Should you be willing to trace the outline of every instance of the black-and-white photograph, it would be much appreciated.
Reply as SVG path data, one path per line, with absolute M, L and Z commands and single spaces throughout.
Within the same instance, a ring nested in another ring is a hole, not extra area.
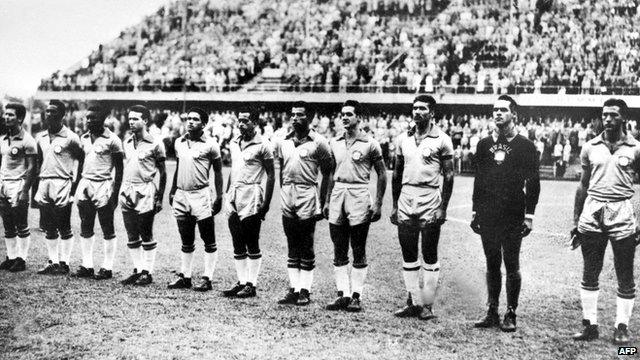
M 637 0 L 0 0 L 0 280 L 0 359 L 603 359 L 639 357 L 640 327 L 633 312 L 636 289 L 635 251 L 640 241 L 640 38 Z

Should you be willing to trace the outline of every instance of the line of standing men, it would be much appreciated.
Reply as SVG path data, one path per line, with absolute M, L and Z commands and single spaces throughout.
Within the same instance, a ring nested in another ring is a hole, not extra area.
M 152 234 L 154 215 L 161 210 L 166 181 L 165 152 L 162 143 L 152 138 L 146 129 L 151 117 L 148 109 L 140 104 L 129 108 L 128 119 L 132 134 L 123 143 L 104 126 L 106 111 L 96 105 L 87 109 L 88 132 L 80 138 L 63 125 L 65 104 L 52 99 L 44 113 L 48 128 L 34 139 L 20 127 L 26 111 L 22 105 L 8 104 L 4 115 L 9 133 L 0 139 L 0 207 L 5 228 L 7 258 L 0 267 L 14 272 L 25 270 L 30 239 L 27 218 L 29 189 L 34 185 L 46 235 L 49 262 L 38 274 L 68 274 L 73 240 L 70 224 L 71 206 L 75 196 L 80 215 L 82 263 L 73 276 L 99 279 L 111 279 L 117 241 L 112 220 L 117 203 L 121 204 L 134 272 L 121 283 L 140 285 L 151 284 L 157 244 Z M 315 264 L 314 237 L 316 221 L 327 218 L 334 247 L 334 272 L 338 297 L 325 308 L 331 310 L 361 311 L 367 269 L 366 242 L 370 223 L 379 220 L 386 184 L 386 174 L 379 143 L 360 129 L 361 105 L 349 99 L 341 108 L 344 134 L 328 141 L 309 128 L 308 105 L 300 101 L 291 107 L 293 131 L 273 145 L 256 131 L 260 123 L 257 108 L 249 106 L 239 111 L 238 120 L 241 135 L 230 144 L 232 167 L 225 192 L 238 282 L 222 293 L 227 297 L 254 297 L 261 264 L 259 240 L 260 227 L 269 209 L 275 183 L 274 158 L 279 162 L 283 229 L 287 239 L 289 288 L 279 304 L 309 305 Z M 481 236 L 487 267 L 488 314 L 474 325 L 479 328 L 499 327 L 504 331 L 516 331 L 516 312 L 521 285 L 519 258 L 522 239 L 530 233 L 540 190 L 538 155 L 532 142 L 516 133 L 517 103 L 505 94 L 497 99 L 492 109 L 497 131 L 478 143 L 476 178 L 474 182 L 471 229 Z M 637 222 L 629 199 L 633 194 L 632 177 L 640 168 L 640 143 L 624 132 L 627 107 L 623 100 L 610 99 L 603 105 L 604 132 L 589 142 L 582 150 L 583 175 L 576 196 L 574 247 L 582 245 L 585 265 L 581 292 L 584 330 L 575 336 L 576 341 L 598 338 L 597 317 L 598 278 L 608 238 L 612 241 L 619 284 L 616 328 L 613 341 L 618 345 L 630 342 L 627 328 L 635 295 L 633 279 L 633 257 L 637 240 Z M 407 305 L 394 314 L 399 317 L 434 318 L 433 308 L 439 277 L 438 243 L 453 188 L 452 140 L 434 124 L 436 100 L 423 94 L 414 98 L 412 113 L 415 126 L 399 137 L 392 181 L 393 209 L 389 220 L 397 226 L 403 259 L 403 276 L 408 296 Z M 223 185 L 219 145 L 202 132 L 209 115 L 200 108 L 189 109 L 185 134 L 176 141 L 177 162 L 169 198 L 182 240 L 181 272 L 168 288 L 192 288 L 198 291 L 212 291 L 211 280 L 218 260 L 213 217 L 221 211 Z M 204 272 L 197 286 L 191 282 L 196 226 L 205 245 Z M 93 263 L 94 226 L 96 214 L 103 230 L 104 261 L 96 274 Z M 504 261 L 506 272 L 507 311 L 502 322 L 497 314 L 502 283 L 501 266 Z M 368 190 L 372 169 L 377 173 L 375 201 Z M 349 246 L 354 256 L 349 269 Z M 209 185 L 211 169 L 215 186 Z M 83 169 L 74 179 L 75 168 Z

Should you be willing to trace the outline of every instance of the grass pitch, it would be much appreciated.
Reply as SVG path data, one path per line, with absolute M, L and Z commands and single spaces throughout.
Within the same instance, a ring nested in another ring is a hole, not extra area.
M 288 286 L 286 271 L 286 242 L 282 231 L 279 194 L 276 189 L 270 212 L 260 231 L 264 265 L 258 280 L 258 298 L 232 300 L 221 297 L 220 291 L 235 282 L 230 236 L 224 215 L 216 216 L 216 230 L 220 259 L 214 277 L 214 291 L 206 293 L 165 289 L 180 264 L 180 239 L 168 203 L 156 219 L 154 231 L 159 247 L 153 285 L 143 288 L 123 287 L 118 282 L 132 271 L 120 209 L 116 211 L 116 227 L 119 240 L 114 279 L 101 282 L 35 274 L 35 270 L 46 262 L 44 234 L 32 231 L 32 248 L 26 272 L 15 274 L 0 271 L 0 359 L 243 359 L 248 358 L 275 359 L 302 358 L 319 359 L 404 358 L 467 359 L 607 359 L 617 356 L 617 347 L 610 344 L 615 316 L 615 276 L 610 250 L 601 276 L 600 317 L 601 339 L 590 343 L 576 343 L 568 337 L 580 328 L 581 314 L 578 290 L 581 275 L 582 259 L 579 251 L 570 251 L 564 246 L 572 225 L 573 197 L 577 183 L 543 181 L 533 233 L 523 241 L 521 261 L 523 285 L 518 313 L 518 330 L 511 334 L 472 328 L 473 322 L 483 316 L 486 309 L 485 266 L 480 239 L 468 227 L 471 210 L 472 178 L 457 176 L 448 214 L 449 220 L 443 227 L 439 248 L 442 270 L 435 311 L 439 318 L 430 322 L 395 318 L 391 313 L 403 305 L 406 296 L 401 273 L 402 260 L 395 227 L 388 222 L 392 194 L 387 189 L 382 220 L 371 226 L 368 244 L 369 274 L 363 296 L 364 313 L 325 312 L 323 306 L 334 298 L 335 290 L 332 267 L 332 247 L 326 221 L 318 223 L 316 234 L 316 267 L 311 306 L 305 307 L 280 306 L 276 303 Z M 197 238 L 194 277 L 203 270 L 203 243 Z M 80 263 L 80 249 L 76 242 L 71 262 L 72 272 Z M 629 327 L 636 347 L 640 334 L 634 316 Z M 98 267 L 102 260 L 102 245 L 99 239 L 95 246 L 95 262 Z M 79 219 L 75 208 L 71 219 L 75 234 L 79 234 Z M 37 228 L 38 213 L 34 211 L 29 215 L 32 228 Z M 506 309 L 503 290 L 501 313 Z M 172 177 L 174 167 L 169 163 L 168 172 Z M 2 241 L 0 254 L 6 254 Z M 97 227 L 96 238 L 102 233 Z

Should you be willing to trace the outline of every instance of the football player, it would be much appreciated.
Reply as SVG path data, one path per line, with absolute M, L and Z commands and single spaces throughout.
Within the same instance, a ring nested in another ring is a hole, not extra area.
M 581 246 L 584 265 L 580 294 L 583 313 L 583 331 L 574 335 L 575 340 L 593 340 L 599 337 L 598 316 L 599 276 L 601 272 L 607 244 L 611 243 L 618 286 L 617 292 L 615 328 L 612 341 L 618 345 L 628 344 L 630 340 L 628 327 L 635 299 L 634 260 L 638 236 L 638 225 L 631 199 L 634 194 L 634 177 L 640 173 L 640 144 L 627 129 L 626 122 L 628 111 L 627 103 L 620 99 L 613 98 L 605 101 L 602 110 L 602 123 L 604 131 L 583 146 L 580 157 L 583 170 L 575 197 L 574 220 L 575 227 L 571 232 L 574 237 L 574 247 Z
M 204 243 L 204 272 L 199 283 L 192 288 L 197 291 L 207 291 L 212 290 L 211 280 L 216 266 L 218 257 L 215 234 L 214 221 L 214 216 L 220 212 L 222 204 L 222 189 L 223 183 L 221 170 L 222 166 L 221 162 L 220 149 L 215 139 L 205 136 L 203 129 L 208 121 L 208 115 L 206 111 L 198 107 L 190 109 L 187 113 L 186 124 L 187 132 L 176 140 L 175 145 L 177 163 L 170 192 L 170 200 L 182 242 L 181 270 L 176 280 L 169 284 L 167 288 L 174 289 L 191 288 L 192 284 L 191 278 L 196 224 L 200 232 L 200 236 Z M 209 175 L 211 168 L 214 172 L 215 195 L 210 186 Z
M 341 117 L 344 128 L 343 134 L 330 140 L 330 148 L 335 160 L 335 166 L 330 176 L 327 198 L 323 208 L 323 215 L 329 220 L 330 236 L 334 244 L 334 273 L 338 292 L 336 300 L 326 306 L 326 310 L 345 310 L 357 313 L 362 310 L 361 300 L 367 271 L 366 244 L 370 223 L 378 221 L 381 216 L 381 208 L 386 185 L 386 171 L 379 143 L 359 127 L 362 115 L 361 105 L 355 100 L 346 100 L 341 109 Z M 372 201 L 369 189 L 370 175 L 373 167 L 377 174 L 376 200 Z M 353 252 L 353 265 L 349 275 L 349 245 Z
M 238 280 L 236 284 L 223 292 L 223 296 L 245 298 L 256 296 L 256 287 L 262 259 L 259 242 L 259 236 L 261 224 L 269 210 L 275 180 L 273 150 L 269 141 L 260 135 L 258 127 L 260 123 L 259 113 L 254 107 L 249 106 L 238 111 L 238 125 L 241 134 L 229 143 L 232 164 L 230 176 L 227 188 L 227 205 L 229 212 L 228 223 L 232 238 L 234 251 L 234 259 Z M 262 182 L 266 179 L 266 187 L 262 188 Z
M 74 275 L 81 278 L 87 278 L 92 277 L 97 280 L 111 279 L 117 244 L 117 240 L 114 227 L 114 212 L 118 202 L 118 196 L 122 180 L 123 168 L 123 150 L 121 140 L 112 132 L 103 125 L 108 111 L 98 106 L 89 106 L 86 116 L 87 127 L 89 131 L 81 136 L 80 140 L 84 151 L 85 162 L 82 172 L 82 178 L 79 183 L 77 193 L 77 203 L 81 224 L 80 244 L 82 256 L 82 264 Z M 100 270 L 94 274 L 93 254 L 94 236 L 94 228 L 96 213 L 103 232 L 104 258 Z M 112 179 L 112 172 L 115 168 L 115 175 Z
M 48 129 L 38 134 L 36 138 L 38 150 L 38 166 L 39 177 L 36 184 L 37 190 L 34 199 L 40 208 L 46 237 L 46 244 L 49 260 L 47 265 L 38 271 L 38 274 L 69 274 L 69 263 L 74 241 L 70 221 L 73 199 L 81 176 L 80 172 L 83 167 L 84 153 L 79 137 L 62 123 L 66 112 L 66 106 L 60 100 L 51 100 L 45 111 L 45 119 Z M 76 161 L 78 168 L 76 173 Z M 75 173 L 77 176 L 74 182 Z
M 134 269 L 132 274 L 121 282 L 124 285 L 144 286 L 152 283 L 157 247 L 157 243 L 153 236 L 153 226 L 155 214 L 162 210 L 162 201 L 166 183 L 166 168 L 165 164 L 166 154 L 162 139 L 153 137 L 148 131 L 148 127 L 151 122 L 151 113 L 145 106 L 136 105 L 129 108 L 128 116 L 129 127 L 132 133 L 123 143 L 125 161 L 123 183 L 120 199 L 125 227 L 128 237 L 128 246 Z M 159 178 L 157 188 L 154 182 L 157 173 Z
M 291 119 L 294 130 L 283 139 L 275 142 L 274 155 L 279 161 L 280 175 L 282 218 L 288 249 L 288 261 L 287 265 L 290 287 L 285 296 L 277 303 L 284 304 L 308 305 L 310 301 L 310 292 L 313 279 L 313 271 L 315 266 L 314 237 L 316 221 L 322 218 L 321 212 L 326 194 L 329 176 L 332 166 L 332 158 L 327 140 L 308 127 L 311 121 L 307 113 L 307 104 L 303 102 L 296 102 L 291 109 Z M 320 171 L 323 174 L 319 194 L 316 182 Z
M 501 95 L 493 106 L 493 119 L 497 126 L 493 133 L 478 142 L 476 156 L 476 174 L 474 182 L 471 229 L 480 235 L 486 259 L 487 271 L 486 276 L 488 295 L 488 308 L 487 315 L 474 325 L 479 328 L 500 327 L 503 332 L 512 332 L 516 330 L 516 314 L 521 286 L 520 261 L 520 250 L 522 239 L 530 233 L 540 190 L 539 169 L 539 157 L 534 144 L 530 140 L 516 133 L 517 104 L 509 95 Z M 501 267 L 503 261 L 506 269 L 506 284 L 507 310 L 501 323 L 498 312 L 499 300 L 502 284 Z
M 396 149 L 396 158 L 392 181 L 393 201 L 393 209 L 390 221 L 398 226 L 398 235 L 403 255 L 403 275 L 408 295 L 407 306 L 394 314 L 399 317 L 417 317 L 423 320 L 429 320 L 435 317 L 432 309 L 435 299 L 440 270 L 440 263 L 438 259 L 438 248 L 441 226 L 446 220 L 447 207 L 452 193 L 454 177 L 453 166 L 453 145 L 450 137 L 440 130 L 434 120 L 436 101 L 429 95 L 421 95 L 414 98 L 412 114 L 415 126 L 398 138 Z M 420 236 L 422 236 L 422 267 L 419 260 L 420 250 L 418 246 Z M 420 271 L 422 270 L 423 286 L 421 291 L 419 284 Z M 440 180 L 443 174 L 444 181 Z
M 37 146 L 34 138 L 21 127 L 27 111 L 22 104 L 10 103 L 5 106 L 4 118 L 7 130 L 7 134 L 0 136 L 0 212 L 2 216 L 5 233 L 5 242 L 7 250 L 7 259 L 0 264 L 0 269 L 17 272 L 26 270 L 26 261 L 30 244 L 30 231 L 28 223 L 29 192 L 36 174 L 36 168 L 35 164 L 37 152 Z

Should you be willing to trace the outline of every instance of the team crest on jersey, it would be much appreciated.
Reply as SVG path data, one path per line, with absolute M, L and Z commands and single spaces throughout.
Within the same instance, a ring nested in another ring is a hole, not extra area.
M 618 165 L 623 166 L 621 167 L 625 167 L 627 166 L 631 163 L 631 159 L 625 156 L 619 156 L 618 159 Z
M 303 148 L 299 150 L 299 155 L 300 157 L 304 157 L 308 156 L 309 152 L 308 149 L 304 148 Z
M 431 150 L 427 147 L 423 147 L 421 151 L 423 157 L 426 158 L 430 157 L 431 155 Z
M 512 150 L 512 149 L 508 144 L 498 143 L 494 145 L 489 149 L 492 154 L 493 152 L 493 157 L 495 162 L 499 165 L 501 165 L 505 160 L 507 156 Z
M 54 152 L 57 154 L 60 154 L 62 151 L 62 147 L 60 145 L 56 145 L 54 148 Z
M 356 150 L 351 155 L 352 159 L 356 161 L 360 160 L 362 157 L 362 153 Z
M 497 150 L 494 154 L 494 159 L 498 164 L 502 164 L 504 161 L 506 157 L 506 152 L 502 150 Z
M 20 150 L 16 147 L 13 147 L 11 150 L 11 154 L 14 155 L 18 155 L 19 151 Z

